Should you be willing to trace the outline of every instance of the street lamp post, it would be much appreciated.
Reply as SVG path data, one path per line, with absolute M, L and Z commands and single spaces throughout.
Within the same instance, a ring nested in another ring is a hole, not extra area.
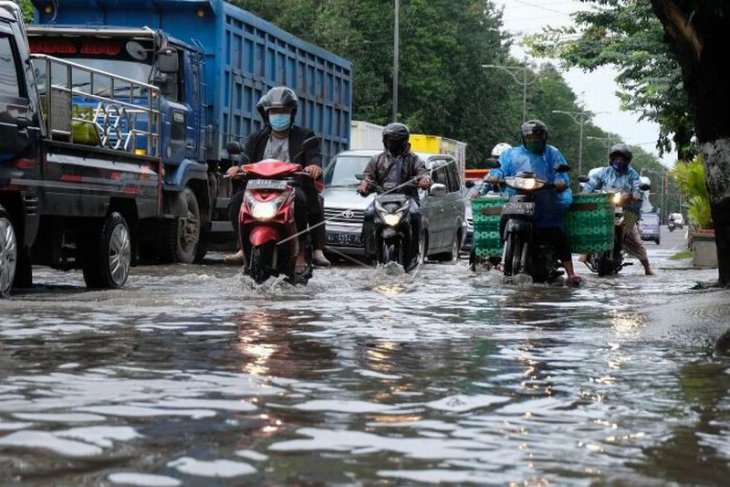
M 583 131 L 585 119 L 585 115 L 590 112 L 583 110 L 577 111 L 552 110 L 552 113 L 556 113 L 563 114 L 570 116 L 573 121 L 580 126 L 579 141 L 579 150 L 578 173 L 579 175 L 582 174 L 582 159 L 583 137 Z
M 609 148 L 616 142 L 620 141 L 621 137 L 616 136 L 612 137 L 604 137 L 586 136 L 586 139 L 600 141 L 605 148 Z
M 522 97 L 522 118 L 523 124 L 526 120 L 526 108 L 527 86 L 535 83 L 536 79 L 528 83 L 527 80 L 527 74 L 530 69 L 526 66 L 509 66 L 489 64 L 483 64 L 481 68 L 488 68 L 499 69 L 508 73 L 514 80 L 517 84 L 522 86 L 523 90 Z M 522 80 L 518 79 L 513 71 L 522 71 Z
M 395 0 L 394 36 L 393 74 L 393 121 L 396 122 L 398 117 L 398 88 L 399 66 L 399 20 L 400 0 Z

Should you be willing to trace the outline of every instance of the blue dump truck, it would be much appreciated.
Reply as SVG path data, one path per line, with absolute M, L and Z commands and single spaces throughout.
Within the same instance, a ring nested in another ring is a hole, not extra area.
M 162 222 L 155 220 L 140 232 L 139 253 L 164 261 L 189 263 L 201 261 L 211 241 L 235 241 L 227 215 L 230 185 L 221 175 L 232 163 L 224 148 L 231 141 L 245 142 L 247 136 L 260 128 L 262 124 L 255 107 L 261 95 L 273 86 L 286 85 L 294 89 L 301 100 L 296 123 L 314 130 L 323 139 L 324 160 L 349 147 L 352 88 L 352 67 L 350 62 L 323 49 L 305 42 L 251 13 L 220 0 L 71 0 L 56 1 L 32 0 L 38 13 L 35 25 L 29 26 L 28 35 L 32 52 L 61 58 L 89 67 L 116 74 L 160 88 L 160 151 L 164 169 L 162 199 L 163 213 L 171 216 Z M 105 93 L 124 93 L 124 86 L 104 86 Z M 127 93 L 127 97 L 143 99 L 146 93 Z

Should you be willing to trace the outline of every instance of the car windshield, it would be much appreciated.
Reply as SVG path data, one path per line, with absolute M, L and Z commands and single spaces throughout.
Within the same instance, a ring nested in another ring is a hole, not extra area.
M 362 174 L 371 158 L 370 156 L 337 156 L 325 171 L 324 182 L 327 187 L 353 187 L 358 185 L 359 181 L 355 176 L 358 174 Z

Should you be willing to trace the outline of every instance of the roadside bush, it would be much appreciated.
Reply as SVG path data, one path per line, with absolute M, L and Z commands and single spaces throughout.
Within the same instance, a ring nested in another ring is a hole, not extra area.
M 700 154 L 687 163 L 679 162 L 676 164 L 672 172 L 672 176 L 686 203 L 688 219 L 695 229 L 699 230 L 712 228 L 712 224 L 709 195 L 707 190 L 704 159 Z

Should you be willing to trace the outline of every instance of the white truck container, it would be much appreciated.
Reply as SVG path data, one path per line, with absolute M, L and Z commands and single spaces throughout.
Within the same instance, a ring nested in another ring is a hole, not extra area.
M 382 136 L 383 126 L 363 121 L 351 121 L 350 140 L 350 150 L 383 150 Z

